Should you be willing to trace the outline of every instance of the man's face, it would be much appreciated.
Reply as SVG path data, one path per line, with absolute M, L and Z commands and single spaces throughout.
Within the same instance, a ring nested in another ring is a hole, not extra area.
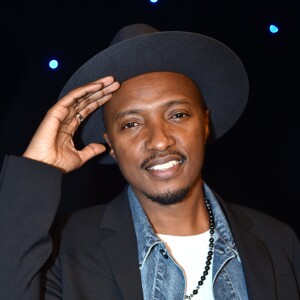
M 107 128 L 107 132 L 104 136 L 111 148 L 110 154 L 115 158 L 123 175 L 132 187 L 136 195 L 140 200 L 149 199 L 164 204 L 174 204 L 180 202 L 187 194 L 196 189 L 200 190 L 202 182 L 201 173 L 204 155 L 204 148 L 208 133 L 208 113 L 203 107 L 203 100 L 199 90 L 192 80 L 182 74 L 167 72 L 154 72 L 141 75 L 125 81 L 104 108 L 104 117 Z

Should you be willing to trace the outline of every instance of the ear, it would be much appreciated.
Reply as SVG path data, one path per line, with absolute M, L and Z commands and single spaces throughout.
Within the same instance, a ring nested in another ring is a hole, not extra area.
M 103 133 L 103 137 L 108 145 L 110 149 L 109 148 L 109 153 L 111 157 L 115 159 L 117 162 L 116 156 L 115 158 L 115 154 L 110 141 L 107 133 L 105 133 L 107 132 Z
M 204 112 L 204 119 L 205 133 L 204 138 L 205 136 L 205 143 L 206 143 L 209 137 L 210 131 L 210 114 L 209 110 L 206 109 Z

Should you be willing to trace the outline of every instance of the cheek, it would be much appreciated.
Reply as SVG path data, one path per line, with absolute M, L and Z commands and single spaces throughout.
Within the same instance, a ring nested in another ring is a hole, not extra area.
M 194 126 L 196 127 L 190 128 L 189 133 L 184 135 L 182 141 L 182 145 L 188 154 L 191 161 L 191 165 L 197 168 L 201 167 L 201 166 L 203 162 L 205 149 L 206 140 L 205 131 L 203 127 L 199 126 Z
M 184 141 L 184 144 L 189 145 L 189 149 L 198 148 L 200 152 L 201 149 L 203 145 L 204 146 L 206 142 L 206 132 L 204 127 L 202 123 L 197 123 L 195 124 L 182 133 L 181 138 L 182 141 Z
M 139 186 L 143 184 L 143 178 L 142 180 L 143 175 L 141 170 L 140 167 L 141 163 L 141 159 L 139 157 L 139 153 L 132 148 L 134 147 L 126 147 L 124 148 L 120 147 L 116 152 L 116 158 L 119 169 L 126 181 L 133 186 Z
M 125 171 L 135 168 L 142 162 L 139 162 L 139 156 L 140 152 L 138 148 L 139 147 L 133 147 L 133 143 L 131 143 L 127 141 L 121 141 L 119 138 L 118 142 L 112 145 L 115 157 L 122 172 L 127 172 Z

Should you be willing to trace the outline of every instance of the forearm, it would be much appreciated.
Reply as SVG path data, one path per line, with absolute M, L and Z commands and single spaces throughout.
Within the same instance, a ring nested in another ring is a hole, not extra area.
M 50 255 L 52 250 L 52 244 L 49 231 L 54 219 L 59 203 L 62 174 L 59 170 L 44 164 L 24 158 L 11 156 L 5 159 L 0 179 L 0 289 L 3 299 L 28 299 L 32 300 L 40 298 L 40 270 Z

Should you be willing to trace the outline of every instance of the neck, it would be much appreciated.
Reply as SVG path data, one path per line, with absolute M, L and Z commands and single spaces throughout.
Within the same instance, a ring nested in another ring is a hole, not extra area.
M 204 194 L 202 188 L 202 182 L 200 187 L 196 187 L 190 190 L 186 197 L 179 203 L 171 205 L 162 205 L 147 198 L 139 199 L 156 233 L 161 234 L 184 236 L 200 234 L 208 230 L 209 226 L 208 214 L 204 199 Z

